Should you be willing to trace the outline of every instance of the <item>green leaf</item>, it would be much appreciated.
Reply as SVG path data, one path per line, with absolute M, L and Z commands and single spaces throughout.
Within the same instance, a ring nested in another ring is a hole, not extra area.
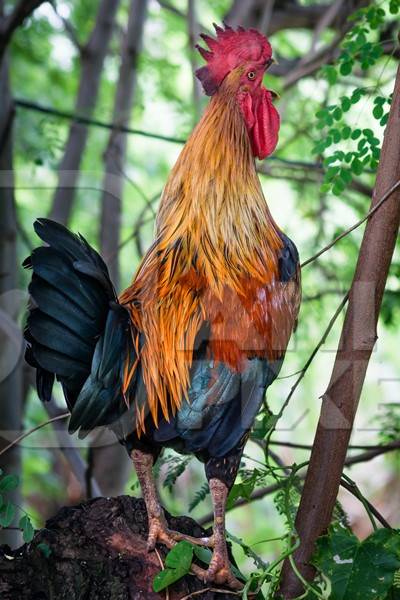
M 340 171 L 339 177 L 345 184 L 349 184 L 352 180 L 352 175 L 349 169 L 345 168 L 341 168 Z
M 172 548 L 172 549 L 168 554 L 165 561 L 166 568 L 155 576 L 153 582 L 153 589 L 155 592 L 159 592 L 180 579 L 186 575 L 190 570 L 193 558 L 193 547 L 188 541 L 182 541 Z
M 196 557 L 205 564 L 207 565 L 211 562 L 212 556 L 212 551 L 208 548 L 203 546 L 199 546 L 195 545 L 194 547 L 193 545 L 193 550 Z
M 400 531 L 385 529 L 379 529 L 362 542 L 348 530 L 337 525 L 330 528 L 329 534 L 319 539 L 317 543 L 317 551 L 312 563 L 330 579 L 332 586 L 330 600 L 383 600 L 392 584 L 396 570 L 400 568 Z
M 7 503 L 3 505 L 0 509 L 0 525 L 3 527 L 8 527 L 12 522 L 14 518 L 16 510 L 14 505 L 8 501 Z
M 337 144 L 342 139 L 341 132 L 337 129 L 331 129 L 330 133 L 331 133 L 333 141 L 333 142 Z
M 349 62 L 343 62 L 340 66 L 340 74 L 344 76 L 348 75 L 351 73 L 353 65 L 353 62 L 351 61 L 347 61 Z
M 368 128 L 366 128 L 362 130 L 363 135 L 368 139 L 372 139 L 374 136 L 372 129 Z
M 340 167 L 336 166 L 338 167 L 332 167 L 328 168 L 325 174 L 325 179 L 326 181 L 330 181 L 335 178 L 338 174 L 340 170 Z
M 335 67 L 331 65 L 328 65 L 324 67 L 324 74 L 330 85 L 334 85 L 337 81 L 338 75 L 337 71 Z
M 334 184 L 332 189 L 332 193 L 337 196 L 340 196 L 343 191 L 344 191 L 345 187 L 346 187 L 344 183 L 341 179 L 337 179 Z
M 332 114 L 333 118 L 336 120 L 340 120 L 342 117 L 342 109 L 340 107 L 336 107 Z
M 380 125 L 382 126 L 386 125 L 388 120 L 389 114 L 390 113 L 386 113 L 382 118 L 380 121 Z
M 380 119 L 383 115 L 383 109 L 382 105 L 376 105 L 373 110 L 373 115 L 376 119 Z
M 166 558 L 165 563 L 166 567 L 170 568 L 181 569 L 187 573 L 190 569 L 193 557 L 193 546 L 189 542 L 185 541 L 181 541 L 173 547 L 168 554 Z
M 20 519 L 19 523 L 19 527 L 22 529 L 23 535 L 23 540 L 27 543 L 28 543 L 33 540 L 34 534 L 34 529 L 31 522 L 30 518 L 26 515 L 25 515 Z
M 206 498 L 209 493 L 209 487 L 208 482 L 205 482 L 201 487 L 196 493 L 194 498 L 191 502 L 189 506 L 189 512 L 193 511 L 198 505 L 201 502 Z
M 361 175 L 363 171 L 363 166 L 361 162 L 358 158 L 354 158 L 354 159 L 351 164 L 351 168 L 354 174 L 355 173 L 357 175 Z
M 346 126 L 342 128 L 341 134 L 343 139 L 347 139 L 350 137 L 351 133 L 351 128 L 348 126 Z
M 18 476 L 11 474 L 3 477 L 0 481 L 0 492 L 6 492 L 11 491 L 17 488 L 19 484 L 19 480 Z
M 351 107 L 351 101 L 347 96 L 346 98 L 345 96 L 341 98 L 341 105 L 343 112 L 347 112 Z
M 163 590 L 185 576 L 186 573 L 182 573 L 181 571 L 169 569 L 164 569 L 164 570 L 156 574 L 153 580 L 153 591 L 157 593 Z
M 351 139 L 354 140 L 358 139 L 360 136 L 362 132 L 361 133 L 361 129 L 357 128 L 355 129 L 354 129 L 351 135 Z

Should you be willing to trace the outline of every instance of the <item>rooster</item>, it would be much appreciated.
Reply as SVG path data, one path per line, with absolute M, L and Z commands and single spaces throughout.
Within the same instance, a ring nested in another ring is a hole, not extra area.
M 201 35 L 208 47 L 197 46 L 206 63 L 196 74 L 211 101 L 175 163 L 162 196 L 156 224 L 155 240 L 144 257 L 131 285 L 117 298 L 104 261 L 84 238 L 47 219 L 36 220 L 35 231 L 46 244 L 35 249 L 23 265 L 33 271 L 29 288 L 31 299 L 25 334 L 27 342 L 26 361 L 36 369 L 38 396 L 44 401 L 50 400 L 55 377 L 61 384 L 70 413 L 69 430 L 83 436 L 98 426 L 109 426 L 132 457 L 148 513 L 148 549 L 153 550 L 158 542 L 170 547 L 187 537 L 168 529 L 151 471 L 164 446 L 195 455 L 204 463 L 214 509 L 213 535 L 208 538 L 189 538 L 189 542 L 213 547 L 212 558 L 203 580 L 241 588 L 230 569 L 225 536 L 225 505 L 238 469 L 246 440 L 268 387 L 278 375 L 301 301 L 298 254 L 294 243 L 282 233 L 270 214 L 256 171 L 255 158 L 263 159 L 274 151 L 277 143 L 280 120 L 273 102 L 273 93 L 262 86 L 264 74 L 273 61 L 270 42 L 258 31 L 215 26 L 216 36 Z

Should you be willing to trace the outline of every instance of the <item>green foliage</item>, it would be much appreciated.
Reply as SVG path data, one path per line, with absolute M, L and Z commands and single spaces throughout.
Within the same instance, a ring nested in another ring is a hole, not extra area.
M 177 455 L 172 455 L 164 462 L 167 466 L 167 473 L 162 485 L 171 491 L 177 480 L 185 471 L 192 458 L 192 456 L 184 457 Z
M 329 600 L 385 600 L 393 585 L 395 572 L 400 568 L 400 531 L 385 529 L 378 530 L 361 542 L 347 529 L 335 525 L 330 528 L 329 533 L 318 540 L 316 553 L 313 559 L 313 564 L 330 580 L 332 588 Z
M 15 507 L 11 502 L 7 501 L 4 501 L 0 508 L 0 524 L 2 527 L 6 527 L 10 526 L 13 521 L 16 511 Z
M 3 474 L 0 468 L 0 527 L 6 528 L 10 526 L 13 522 L 17 512 L 17 507 L 9 500 L 4 497 L 7 493 L 16 489 L 20 483 L 19 477 L 13 474 L 3 475 Z M 23 539 L 27 544 L 34 538 L 34 529 L 29 516 L 26 514 L 19 519 L 19 527 L 23 534 Z
M 194 498 L 190 504 L 189 507 L 189 512 L 191 512 L 208 496 L 210 492 L 208 483 L 206 481 L 196 493 Z
M 19 526 L 23 533 L 23 538 L 24 542 L 28 543 L 33 539 L 34 535 L 34 529 L 31 522 L 30 518 L 26 515 L 22 516 L 19 522 Z
M 249 500 L 256 486 L 264 483 L 267 475 L 267 471 L 263 471 L 256 467 L 253 471 L 240 471 L 241 481 L 234 484 L 229 494 L 227 502 L 227 509 L 231 508 L 239 498 L 243 498 Z
M 382 443 L 389 443 L 400 439 L 400 402 L 394 402 L 392 403 L 387 403 L 382 406 L 382 411 L 378 418 L 379 432 L 379 437 Z
M 323 107 L 316 114 L 317 120 L 316 127 L 324 134 L 311 151 L 322 158 L 325 171 L 323 191 L 331 191 L 335 196 L 340 196 L 353 179 L 365 173 L 375 172 L 379 162 L 381 142 L 372 129 L 352 126 L 346 121 L 346 113 L 350 113 L 354 122 L 354 107 L 364 98 L 368 99 L 373 91 L 374 93 L 372 114 L 382 128 L 386 125 L 391 98 L 377 94 L 377 89 L 371 91 L 368 87 L 355 87 L 351 94 L 341 96 L 338 101 Z M 335 65 L 325 65 L 320 72 L 332 89 L 344 78 L 348 78 L 356 68 L 366 71 L 375 66 L 381 57 L 383 51 L 379 39 L 375 39 L 377 30 L 385 29 L 387 13 L 396 14 L 399 10 L 399 3 L 393 2 L 386 9 L 373 5 L 356 11 L 351 18 L 355 23 L 343 40 L 340 55 Z M 332 147 L 340 145 L 336 150 Z

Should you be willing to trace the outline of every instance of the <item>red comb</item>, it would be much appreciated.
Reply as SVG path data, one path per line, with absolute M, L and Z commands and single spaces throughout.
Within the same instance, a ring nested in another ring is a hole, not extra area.
M 217 90 L 222 81 L 230 71 L 244 62 L 265 63 L 272 57 L 272 48 L 266 37 L 254 29 L 246 30 L 240 26 L 236 31 L 224 23 L 224 28 L 214 24 L 216 32 L 216 38 L 203 34 L 200 36 L 208 46 L 209 50 L 197 45 L 196 47 L 202 56 L 206 60 L 207 65 L 197 70 L 196 75 L 201 82 L 207 95 L 213 95 Z

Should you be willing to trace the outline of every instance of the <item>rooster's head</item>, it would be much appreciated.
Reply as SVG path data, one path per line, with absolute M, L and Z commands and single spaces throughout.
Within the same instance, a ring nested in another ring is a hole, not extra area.
M 197 48 L 208 64 L 197 70 L 196 74 L 203 86 L 205 93 L 210 96 L 215 95 L 223 86 L 223 82 L 229 77 L 229 93 L 234 94 L 244 119 L 251 141 L 254 156 L 262 159 L 273 152 L 277 144 L 280 120 L 279 115 L 272 102 L 273 94 L 262 85 L 264 73 L 273 62 L 271 45 L 265 36 L 253 29 L 246 30 L 240 27 L 236 30 L 226 25 L 224 29 L 214 24 L 216 31 L 216 39 L 203 33 L 201 36 L 208 46 L 209 50 L 197 45 Z

